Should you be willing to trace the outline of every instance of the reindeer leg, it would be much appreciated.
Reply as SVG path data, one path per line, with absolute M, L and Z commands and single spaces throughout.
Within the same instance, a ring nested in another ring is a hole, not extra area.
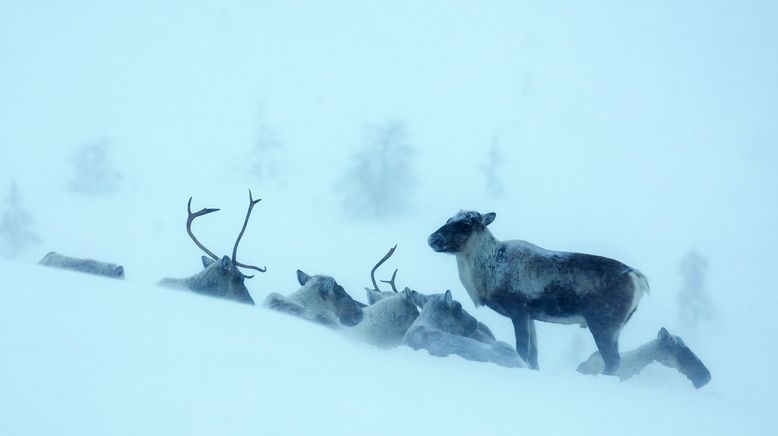
M 536 330 L 534 320 L 530 318 L 529 322 L 530 332 L 529 330 L 530 336 L 529 334 L 530 345 L 528 357 L 529 361 L 528 362 L 531 367 L 535 369 L 539 369 L 538 360 L 538 350 L 537 345 Z
M 620 365 L 620 358 L 618 350 L 618 338 L 619 330 L 611 327 L 602 326 L 600 323 L 593 323 L 589 322 L 589 328 L 597 346 L 604 363 L 604 367 L 603 374 L 608 375 L 615 375 Z
M 514 327 L 516 342 L 516 348 L 517 352 L 528 364 L 531 369 L 539 369 L 537 362 L 537 353 L 536 348 L 533 352 L 532 341 L 532 332 L 534 327 L 528 313 L 524 312 L 514 314 L 511 318 Z M 530 356 L 534 354 L 534 361 L 530 361 Z

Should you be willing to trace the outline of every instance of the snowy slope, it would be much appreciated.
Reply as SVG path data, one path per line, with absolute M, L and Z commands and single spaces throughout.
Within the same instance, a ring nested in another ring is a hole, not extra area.
M 623 383 L 607 377 L 584 377 L 571 370 L 550 373 L 508 369 L 451 358 L 438 358 L 404 348 L 387 351 L 350 342 L 324 329 L 265 310 L 130 282 L 119 282 L 40 267 L 2 262 L 0 272 L 5 281 L 0 308 L 0 335 L 1 434 L 292 434 L 506 434 L 527 433 L 597 435 L 605 433 L 636 434 L 772 434 L 774 422 L 767 409 L 717 388 L 717 373 L 710 386 L 698 391 L 672 371 L 655 368 L 645 375 L 650 381 L 636 379 Z

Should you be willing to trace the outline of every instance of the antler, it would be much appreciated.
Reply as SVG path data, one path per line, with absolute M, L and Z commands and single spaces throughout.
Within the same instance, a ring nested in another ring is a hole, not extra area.
M 266 272 L 266 268 L 261 268 L 254 266 L 244 264 L 240 263 L 236 260 L 236 255 L 238 246 L 241 239 L 244 233 L 251 213 L 254 206 L 262 200 L 260 199 L 254 200 L 252 195 L 251 190 L 249 190 L 250 202 L 246 217 L 244 221 L 243 226 L 238 236 L 233 249 L 232 256 L 232 260 L 234 265 L 248 269 L 252 269 L 261 272 Z M 246 276 L 246 278 L 250 278 L 254 276 Z
M 189 198 L 187 209 L 188 207 L 187 230 L 190 237 L 198 247 L 215 260 L 217 260 L 220 258 L 217 256 L 200 243 L 194 235 L 191 230 L 191 225 L 194 219 L 201 216 L 214 212 L 218 211 L 221 209 L 209 208 L 205 208 L 193 214 L 191 211 L 191 205 L 192 197 Z
M 398 293 L 398 291 L 395 285 L 395 280 L 398 270 L 396 268 L 392 276 L 391 280 L 381 280 L 382 283 L 386 283 L 391 285 L 392 290 L 396 293 Z
M 375 279 L 375 272 L 379 266 L 383 264 L 387 259 L 392 256 L 394 252 L 398 245 L 393 246 L 385 256 L 372 268 L 371 273 L 371 279 L 375 290 L 380 292 L 380 290 Z M 387 283 L 391 284 L 393 291 L 397 292 L 395 287 L 394 282 L 397 272 L 396 269 L 390 281 L 382 281 L 383 283 Z

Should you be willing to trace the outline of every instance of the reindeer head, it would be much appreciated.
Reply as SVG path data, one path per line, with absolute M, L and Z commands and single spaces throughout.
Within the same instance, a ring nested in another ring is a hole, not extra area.
M 489 213 L 482 215 L 475 211 L 460 211 L 435 232 L 429 236 L 428 243 L 433 250 L 437 252 L 456 253 L 462 250 L 469 239 L 475 233 L 484 230 L 496 217 L 496 213 Z
M 334 313 L 342 324 L 348 326 L 353 326 L 357 324 L 361 321 L 363 316 L 362 307 L 345 292 L 344 288 L 337 283 L 334 278 L 324 275 L 318 275 L 310 276 L 302 271 L 297 269 L 297 278 L 302 288 L 295 293 L 296 298 L 307 308 Z
M 246 228 L 252 209 L 262 199 L 254 200 L 249 190 L 250 201 L 247 213 L 241 230 L 233 247 L 232 258 L 226 255 L 220 258 L 200 243 L 192 232 L 191 227 L 192 223 L 195 218 L 220 210 L 211 208 L 205 208 L 195 213 L 191 212 L 191 196 L 188 203 L 187 233 L 197 246 L 209 256 L 201 256 L 204 270 L 194 276 L 184 279 L 164 279 L 159 283 L 163 285 L 180 287 L 182 286 L 195 292 L 225 298 L 244 303 L 253 305 L 254 301 L 244 283 L 245 279 L 254 277 L 243 274 L 238 267 L 264 272 L 266 269 L 240 263 L 236 260 L 237 248 Z
M 676 368 L 688 378 L 696 388 L 700 388 L 709 382 L 711 378 L 710 372 L 700 359 L 692 352 L 680 337 L 670 334 L 665 328 L 661 328 L 657 336 L 658 343 L 662 352 L 659 358 L 660 362 L 669 367 Z
M 472 316 L 464 310 L 459 302 L 453 300 L 451 291 L 447 290 L 444 294 L 439 294 L 425 295 L 415 291 L 410 291 L 412 301 L 422 310 L 420 317 L 423 317 L 425 322 L 430 326 L 451 334 L 468 337 L 471 337 L 477 333 L 479 326 L 479 322 Z

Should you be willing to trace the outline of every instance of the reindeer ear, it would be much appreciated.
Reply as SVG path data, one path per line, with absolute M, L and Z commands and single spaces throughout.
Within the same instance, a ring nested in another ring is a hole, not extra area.
M 366 287 L 365 289 L 366 291 L 368 303 L 371 305 L 376 303 L 380 298 L 381 294 L 381 292 Z
M 487 226 L 493 222 L 496 217 L 496 213 L 492 212 L 485 214 L 481 217 L 481 222 L 484 227 Z
M 452 305 L 453 307 L 453 298 L 450 290 L 447 290 L 444 295 L 444 300 L 447 305 L 451 307 Z
M 221 268 L 226 271 L 230 269 L 232 263 L 229 257 L 225 255 L 226 256 L 223 256 L 220 262 L 221 262 Z
M 123 266 L 120 265 L 116 267 L 113 272 L 115 277 L 123 277 L 124 275 L 124 270 Z
M 209 257 L 203 255 L 202 257 L 201 255 L 201 260 L 204 268 L 208 268 L 209 266 L 215 262 L 214 260 Z
M 409 294 L 410 299 L 414 304 L 420 308 L 424 307 L 428 300 L 427 296 L 414 290 L 407 288 L 405 292 Z
M 657 338 L 665 341 L 669 339 L 670 335 L 668 331 L 663 327 L 662 327 L 658 333 Z
M 297 270 L 297 277 L 298 281 L 301 286 L 304 286 L 310 278 L 310 276 L 300 270 Z

